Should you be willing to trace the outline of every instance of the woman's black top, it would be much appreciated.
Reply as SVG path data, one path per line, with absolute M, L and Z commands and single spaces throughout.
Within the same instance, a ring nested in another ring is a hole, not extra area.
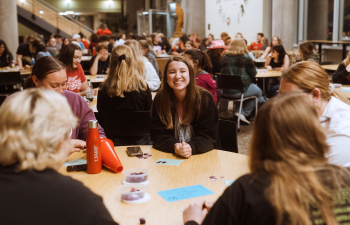
M 337 69 L 332 78 L 332 80 L 334 83 L 338 83 L 348 85 L 350 85 L 350 71 L 349 73 L 346 69 L 346 66 L 342 63 L 340 63 Z
M 212 55 L 210 55 L 208 54 L 211 61 L 213 68 L 212 66 L 212 70 L 213 74 L 221 73 L 221 67 L 220 60 L 219 60 L 215 57 Z
M 107 74 L 106 71 L 108 67 L 109 69 L 110 60 L 110 56 L 108 56 L 108 58 L 104 61 L 100 60 L 98 61 L 97 74 Z M 91 68 L 95 60 L 96 56 L 96 55 L 92 57 L 90 61 L 90 68 Z
M 229 186 L 219 198 L 209 212 L 201 225 L 229 225 L 233 224 L 248 225 L 268 225 L 275 224 L 274 210 L 272 206 L 265 196 L 265 191 L 270 185 L 269 177 L 263 174 L 253 174 L 248 174 L 239 178 L 230 186 Z M 336 200 L 337 204 L 334 210 L 336 214 L 339 224 L 349 224 L 350 220 L 350 211 L 345 209 L 349 209 L 350 205 L 348 198 L 350 195 L 349 189 L 344 188 L 341 191 L 333 193 L 338 197 Z M 325 223 L 320 223 L 321 216 L 318 209 L 310 206 L 310 224 L 320 224 L 325 225 Z M 195 221 L 186 222 L 186 225 L 198 225 Z M 347 185 L 350 185 L 349 179 L 348 177 L 345 181 Z M 321 180 L 325 176 L 320 176 Z M 282 224 L 287 224 L 285 220 Z
M 95 194 L 80 182 L 67 176 L 64 176 L 52 169 L 46 169 L 42 171 L 38 171 L 29 169 L 21 172 L 15 172 L 16 165 L 6 166 L 7 167 L 0 166 L 0 212 L 1 224 L 12 225 L 24 224 L 29 225 L 48 224 L 53 225 L 72 224 L 79 225 L 102 224 L 114 225 L 116 224 L 105 206 L 101 197 Z
M 161 42 L 158 42 L 158 44 L 155 44 L 153 41 L 153 46 L 160 46 L 163 51 L 164 49 L 164 44 L 163 46 Z
M 270 63 L 269 65 L 273 68 L 278 68 L 283 66 L 284 64 L 283 60 L 282 62 L 280 62 L 276 63 L 274 58 L 271 58 Z
M 190 124 L 193 128 L 194 134 L 192 138 L 188 143 L 192 149 L 192 155 L 204 153 L 214 149 L 220 149 L 221 147 L 218 135 L 219 120 L 217 108 L 211 93 L 203 89 L 201 89 L 202 98 L 201 103 L 201 114 L 198 119 L 199 120 L 195 120 Z M 174 145 L 179 142 L 175 137 L 175 129 L 170 130 L 161 120 L 157 112 L 158 111 L 157 104 L 161 99 L 162 95 L 162 90 L 159 90 L 155 98 L 152 108 L 151 123 L 151 128 L 150 133 L 154 148 L 164 152 L 174 153 Z M 172 118 L 175 128 L 175 109 L 176 108 L 172 107 Z
M 0 68 L 10 66 L 13 60 L 13 57 L 11 52 L 9 52 L 6 54 L 2 53 L 4 54 L 0 56 Z

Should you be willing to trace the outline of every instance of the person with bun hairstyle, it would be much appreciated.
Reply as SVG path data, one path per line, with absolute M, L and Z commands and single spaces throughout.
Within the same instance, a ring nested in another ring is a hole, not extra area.
M 330 151 L 327 155 L 330 163 L 346 167 L 350 167 L 350 156 L 349 152 L 350 140 L 350 103 L 339 91 L 334 89 L 329 83 L 327 74 L 323 68 L 317 63 L 304 61 L 292 65 L 291 67 L 282 73 L 282 74 L 279 92 L 282 94 L 294 91 L 301 91 L 307 93 L 312 102 L 315 104 L 318 115 L 321 120 L 330 119 L 330 122 L 327 134 L 327 142 L 330 147 Z
M 338 83 L 346 85 L 350 85 L 350 52 L 349 52 L 346 58 L 339 64 L 337 69 L 334 74 L 332 78 L 332 80 L 334 83 Z
M 40 39 L 36 38 L 30 45 L 29 47 L 30 51 L 33 55 L 34 59 L 37 60 L 41 58 L 41 57 L 48 56 L 53 56 L 48 52 L 46 51 L 46 47 L 42 41 Z
M 250 149 L 249 166 L 250 172 L 234 181 L 232 185 L 227 188 L 215 203 L 202 200 L 198 200 L 184 210 L 183 219 L 185 225 L 227 225 L 238 224 L 280 225 L 341 224 L 345 225 L 350 223 L 350 214 L 347 210 L 350 206 L 349 198 L 350 192 L 350 174 L 348 169 L 330 163 L 326 157 L 329 152 L 329 147 L 326 141 L 326 124 L 319 120 L 316 107 L 310 100 L 308 94 L 299 92 L 286 94 L 271 99 L 260 108 L 255 121 Z
M 153 101 L 151 112 L 151 126 L 150 133 L 154 148 L 163 152 L 174 153 L 188 159 L 193 155 L 204 153 L 214 149 L 220 149 L 220 142 L 218 136 L 218 127 L 219 123 L 218 112 L 212 94 L 195 84 L 195 75 L 191 64 L 187 58 L 178 56 L 169 59 L 165 67 L 164 74 L 162 81 L 162 89 L 159 90 Z
M 85 140 L 86 142 L 88 131 L 88 120 L 96 120 L 94 113 L 87 103 L 77 94 L 66 90 L 67 82 L 67 77 L 65 67 L 61 62 L 56 59 L 52 57 L 45 56 L 38 60 L 34 65 L 32 69 L 32 73 L 30 77 L 26 79 L 25 84 L 25 88 L 43 88 L 53 90 L 64 96 L 67 100 L 75 116 L 79 119 L 79 123 L 76 128 L 72 129 L 71 138 L 71 143 L 73 147 L 72 152 L 83 150 L 86 145 Z M 99 126 L 98 130 L 101 137 L 106 137 L 103 128 Z
M 263 55 L 259 58 L 266 59 L 270 54 L 273 46 L 278 45 L 283 45 L 281 40 L 278 36 L 274 36 L 271 40 L 271 43 L 265 48 L 267 49 L 262 49 L 260 50 L 265 50 Z
M 316 53 L 316 49 L 313 43 L 305 41 L 299 44 L 299 52 L 301 57 L 303 61 L 308 61 L 312 62 L 319 63 L 319 55 Z
M 214 100 L 217 105 L 218 102 L 217 95 L 216 90 L 217 92 L 217 88 L 216 81 L 213 79 L 212 74 L 212 65 L 209 57 L 206 53 L 201 51 L 198 49 L 193 49 L 185 51 L 184 56 L 189 59 L 196 75 L 196 85 L 197 85 L 209 91 L 213 96 Z
M 110 111 L 116 112 L 121 111 L 148 111 L 151 109 L 152 99 L 151 93 L 146 81 L 138 72 L 132 50 L 128 45 L 118 45 L 117 47 L 113 48 L 109 70 L 107 78 L 100 86 L 98 94 L 97 108 L 99 112 Z M 136 145 L 146 145 L 150 144 L 150 136 L 132 137 L 107 136 L 107 137 L 112 140 L 115 146 Z

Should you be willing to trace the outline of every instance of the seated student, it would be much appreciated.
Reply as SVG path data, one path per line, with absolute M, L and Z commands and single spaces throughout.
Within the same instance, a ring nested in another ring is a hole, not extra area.
M 6 43 L 2 40 L 0 38 L 0 68 L 4 67 L 8 67 L 12 66 L 14 58 L 13 57 L 13 56 L 7 47 Z
M 350 85 L 350 52 L 349 52 L 347 57 L 339 64 L 337 69 L 334 74 L 332 78 L 332 80 L 334 83 L 338 83 L 348 85 Z
M 249 51 L 258 50 L 260 50 L 263 46 L 262 42 L 261 40 L 263 36 L 264 38 L 264 34 L 262 33 L 258 33 L 256 39 L 257 37 L 257 42 L 253 42 L 249 47 Z
M 188 41 L 185 43 L 185 50 L 189 50 L 195 48 L 194 44 L 192 43 L 194 42 Z
M 75 151 L 79 151 L 84 149 L 85 143 L 87 137 L 88 131 L 88 121 L 91 120 L 96 120 L 96 119 L 92 110 L 84 100 L 77 94 L 70 91 L 66 91 L 67 77 L 65 67 L 61 62 L 54 58 L 46 56 L 38 60 L 34 65 L 32 69 L 32 75 L 25 82 L 25 88 L 44 88 L 56 91 L 66 97 L 68 102 L 71 107 L 73 114 L 79 119 L 79 123 L 76 128 L 72 130 L 71 141 Z M 104 131 L 100 125 L 98 129 L 100 136 L 105 137 Z
M 98 43 L 109 45 L 109 40 L 108 36 L 104 35 L 100 36 L 98 39 Z M 108 50 L 113 50 L 109 48 Z M 109 53 L 111 53 L 110 51 Z
M 283 45 L 281 39 L 279 37 L 275 36 L 274 36 L 271 41 L 271 42 L 266 48 L 264 54 L 259 58 L 266 59 L 267 57 L 267 56 L 271 55 L 271 50 L 273 46 L 278 45 Z
M 143 56 L 139 42 L 135 40 L 127 40 L 124 44 L 128 46 L 132 49 L 133 53 L 134 60 L 133 60 L 137 66 L 137 70 L 141 77 L 142 77 L 146 80 L 149 87 L 151 91 L 155 91 L 159 89 L 161 83 L 159 77 L 152 64 L 148 61 L 146 57 Z
M 193 68 L 196 78 L 196 85 L 197 85 L 209 91 L 212 95 L 216 105 L 218 102 L 217 95 L 216 90 L 217 92 L 217 85 L 215 80 L 213 79 L 212 74 L 212 65 L 209 57 L 206 53 L 201 51 L 198 49 L 193 49 L 185 51 L 184 56 L 189 59 Z
M 97 108 L 99 112 L 108 111 L 118 112 L 119 111 L 148 111 L 151 109 L 152 99 L 151 93 L 146 82 L 138 72 L 131 48 L 125 45 L 119 45 L 113 49 L 111 57 L 110 71 L 106 80 L 101 85 L 98 94 Z M 150 144 L 150 136 L 134 137 L 128 137 L 108 136 L 116 146 L 123 145 L 146 145 Z
M 30 45 L 30 51 L 32 54 L 35 60 L 37 60 L 41 58 L 41 57 L 48 56 L 52 56 L 47 50 L 46 52 L 46 47 L 43 42 L 39 39 L 34 39 L 34 40 Z
M 81 38 L 81 42 L 84 46 L 84 49 L 88 49 L 90 44 L 88 40 L 86 39 L 84 34 L 81 32 L 79 32 L 79 34 Z
M 67 90 L 77 93 L 82 96 L 83 96 L 87 95 L 86 94 L 85 90 L 90 89 L 87 83 L 86 77 L 84 72 L 80 63 L 81 62 L 82 52 L 81 48 L 77 45 L 73 43 L 71 43 L 66 46 L 61 54 L 60 54 L 58 59 L 66 66 L 67 78 L 68 78 L 67 85 Z
M 90 37 L 90 40 L 89 49 L 92 54 L 93 48 L 95 48 L 98 43 L 98 40 L 99 36 L 97 34 L 93 33 L 92 33 Z
M 274 45 L 271 49 L 271 56 L 268 56 L 265 63 L 265 67 L 269 70 L 278 70 L 283 71 L 287 69 L 288 69 L 290 63 L 288 54 L 286 52 L 283 46 L 281 45 Z M 269 88 L 268 88 L 270 97 L 271 96 L 275 96 L 276 92 L 279 88 L 279 79 L 277 78 L 270 78 L 269 81 Z
M 72 39 L 72 40 L 77 42 L 83 51 L 85 48 L 85 47 L 83 43 L 81 41 L 81 36 L 78 34 L 73 34 Z
M 226 46 L 229 46 L 230 45 L 232 41 L 231 37 L 227 37 L 224 42 Z
M 350 140 L 350 102 L 338 91 L 329 86 L 328 75 L 320 65 L 312 62 L 299 62 L 292 66 L 282 74 L 280 89 L 281 94 L 292 91 L 302 91 L 309 94 L 309 95 L 316 107 L 318 115 L 322 119 L 329 116 L 330 120 L 329 128 L 327 134 L 327 142 L 330 147 L 330 151 L 327 155 L 330 163 L 346 167 L 350 167 L 350 156 L 349 152 Z
M 69 44 L 70 44 L 70 40 L 67 38 L 63 38 L 63 39 L 60 51 L 59 50 L 59 54 L 57 58 L 59 58 L 59 56 L 63 51 L 64 48 Z
M 0 109 L 0 214 L 1 224 L 26 224 L 30 225 L 47 224 L 116 224 L 103 203 L 103 199 L 91 191 L 80 182 L 69 177 L 61 175 L 58 171 L 63 165 L 70 151 L 70 127 L 74 128 L 78 122 L 65 98 L 54 91 L 42 89 L 29 89 L 22 92 L 19 92 L 3 103 Z
M 218 112 L 213 98 L 211 94 L 203 88 L 196 86 L 195 81 L 195 74 L 189 60 L 184 57 L 178 56 L 169 59 L 165 67 L 164 74 L 162 81 L 162 88 L 157 94 L 152 105 L 151 116 L 151 126 L 150 133 L 154 148 L 164 152 L 173 153 L 189 159 L 192 155 L 204 153 L 214 149 L 220 149 L 220 144 L 218 136 L 218 127 L 219 123 Z
M 229 37 L 228 33 L 224 32 L 222 32 L 220 36 L 221 36 L 221 40 L 225 42 L 225 40 Z
M 100 43 L 96 45 L 96 52 L 97 54 L 91 58 L 90 63 L 90 71 L 91 75 L 102 74 L 108 74 L 109 67 L 110 61 L 110 57 L 108 54 L 108 45 Z
M 201 42 L 201 43 L 198 48 L 202 51 L 207 51 L 208 45 L 209 47 L 209 42 L 208 38 L 203 38 Z
M 261 49 L 259 50 L 266 50 L 266 48 L 267 48 L 269 44 L 268 39 L 267 37 L 263 37 L 262 39 L 262 43 L 263 45 Z
M 227 50 L 224 54 L 221 59 L 221 73 L 224 74 L 238 75 L 242 77 L 242 80 L 244 84 L 244 97 L 255 96 L 258 98 L 258 102 L 261 103 L 265 102 L 265 99 L 263 98 L 261 89 L 254 83 L 257 72 L 254 62 L 248 55 L 248 50 L 246 45 L 243 39 L 239 38 L 235 38 Z M 241 114 L 239 114 L 239 104 L 235 108 L 235 115 L 245 122 L 249 124 L 250 122 L 245 118 L 252 112 L 255 107 L 255 99 L 250 99 L 243 102 Z M 230 89 L 232 90 L 223 90 L 223 95 L 226 98 L 233 98 L 238 99 L 242 96 L 239 90 Z M 222 101 L 219 105 L 220 111 L 225 111 L 228 107 L 228 101 Z
M 217 41 L 213 41 L 211 45 L 208 48 L 207 53 L 210 58 L 213 68 L 213 74 L 221 73 L 221 66 L 220 64 L 221 58 L 224 52 L 228 47 L 226 46 L 222 40 L 215 40 Z
M 211 34 L 208 34 L 209 45 L 213 44 L 212 43 L 215 39 L 214 40 L 214 35 L 210 33 Z
M 30 68 L 31 62 L 31 60 L 33 56 L 30 50 L 30 44 L 34 41 L 34 37 L 33 35 L 29 35 L 27 39 L 27 42 L 25 43 L 20 44 L 16 51 L 17 57 L 16 55 L 17 60 L 16 60 L 19 67 L 20 68 Z
M 98 29 L 97 33 L 96 31 L 97 35 L 101 36 L 104 35 L 110 35 L 113 33 L 108 29 L 107 24 L 103 24 L 100 29 Z
M 255 224 L 263 225 L 280 224 L 299 225 L 322 224 L 348 224 L 350 220 L 350 212 L 342 210 L 350 207 L 350 202 L 346 199 L 350 192 L 350 172 L 345 168 L 330 164 L 325 156 L 329 151 L 329 147 L 326 142 L 326 132 L 322 122 L 318 118 L 317 111 L 305 93 L 293 93 L 271 99 L 261 107 L 254 125 L 254 129 L 250 151 L 250 173 L 242 176 L 235 181 L 232 185 L 228 187 L 214 205 L 210 202 L 198 201 L 190 205 L 183 213 L 183 220 L 186 225 L 195 225 L 200 224 L 204 225 Z
M 305 41 L 299 44 L 299 52 L 302 59 L 302 61 L 308 61 L 317 63 L 321 62 L 319 60 L 319 56 L 316 52 L 316 49 L 313 43 Z
M 56 39 L 54 38 L 52 38 L 48 41 L 46 49 L 51 55 L 51 56 L 56 57 L 57 53 L 56 46 Z
M 164 51 L 162 52 L 165 54 L 171 54 L 173 50 L 170 43 L 169 44 L 169 40 L 164 36 L 165 37 L 161 37 L 161 43 L 163 46 Z
M 117 41 L 119 40 L 119 37 L 114 35 L 110 36 L 109 37 L 109 42 L 108 49 L 109 47 L 108 51 L 109 49 L 112 53 L 112 49 L 118 45 Z
M 161 39 L 157 33 L 153 33 L 152 35 L 151 33 L 152 42 L 153 46 L 160 46 L 162 51 L 163 49 L 164 51 L 164 47 L 160 41 Z
M 145 40 L 141 40 L 139 41 L 141 48 L 141 49 L 143 56 L 147 58 L 148 60 L 153 66 L 156 71 L 156 72 L 159 76 L 159 69 L 158 64 L 156 58 L 156 54 L 151 50 L 149 48 L 148 42 Z

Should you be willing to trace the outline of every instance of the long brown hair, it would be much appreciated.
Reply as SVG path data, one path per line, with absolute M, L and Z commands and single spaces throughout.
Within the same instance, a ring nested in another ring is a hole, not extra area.
M 47 75 L 55 72 L 58 72 L 65 69 L 64 65 L 58 60 L 52 57 L 48 56 L 45 56 L 37 60 L 32 69 L 32 72 L 30 77 L 26 79 L 24 84 L 25 88 L 36 87 L 36 86 L 33 81 L 32 76 L 36 76 L 37 79 L 41 81 L 45 79 Z
M 339 91 L 335 90 L 330 94 L 329 88 L 329 84 L 328 75 L 322 67 L 318 63 L 303 61 L 294 64 L 282 73 L 281 78 L 287 81 L 296 85 L 301 89 L 306 92 L 311 92 L 314 88 L 318 88 L 320 91 L 323 99 L 328 100 L 333 96 L 347 104 L 350 105 L 350 103 Z
M 133 53 L 130 47 L 123 45 L 119 45 L 113 49 L 110 60 L 109 73 L 106 80 L 100 85 L 100 90 L 105 89 L 109 97 L 113 97 L 117 96 L 123 98 L 125 97 L 124 92 L 138 91 L 139 93 L 140 90 L 144 91 L 147 89 L 147 85 L 146 81 L 142 78 L 138 72 L 135 67 Z
M 342 187 L 349 188 L 344 179 L 349 177 L 349 172 L 339 166 L 329 164 L 326 155 L 329 151 L 329 147 L 326 142 L 326 135 L 324 129 L 320 124 L 315 107 L 305 93 L 294 93 L 285 94 L 271 99 L 265 103 L 259 111 L 254 125 L 253 134 L 250 150 L 250 160 L 249 164 L 251 172 L 259 176 L 263 174 L 267 175 L 271 183 L 265 190 L 265 196 L 271 204 L 274 209 L 276 222 L 277 225 L 310 225 L 310 206 L 316 206 L 321 213 L 322 218 L 326 224 L 337 224 L 335 215 L 333 211 L 333 207 L 330 203 L 334 196 L 326 189 L 330 188 L 335 191 L 339 191 Z
M 191 50 L 187 50 L 184 52 L 184 56 L 185 55 L 191 56 L 190 57 L 193 62 L 198 61 L 197 67 L 204 70 L 209 73 L 213 78 L 212 71 L 212 67 L 213 67 L 210 59 L 207 53 L 203 52 L 198 49 L 189 49 Z
M 195 75 L 192 67 L 190 63 L 187 58 L 180 56 L 175 56 L 167 61 L 164 71 L 165 76 L 163 76 L 161 85 L 162 89 L 158 92 L 157 97 L 159 96 L 159 101 L 155 101 L 152 106 L 152 112 L 155 106 L 158 114 L 161 120 L 167 127 L 167 129 L 173 129 L 173 123 L 172 112 L 176 110 L 175 99 L 175 95 L 173 89 L 168 85 L 167 80 L 168 68 L 170 63 L 175 61 L 185 63 L 188 68 L 189 72 L 189 83 L 186 89 L 186 95 L 184 101 L 184 105 L 187 112 L 185 118 L 181 122 L 181 124 L 186 125 L 190 124 L 194 121 L 198 119 L 201 113 L 201 102 L 203 101 L 201 93 L 204 90 L 196 86 Z
M 347 56 L 342 62 L 346 68 L 350 63 L 350 50 Z
M 81 50 L 80 46 L 77 45 L 73 43 L 71 43 L 64 47 L 63 51 L 59 56 L 58 60 L 62 62 L 66 67 L 68 71 L 74 71 L 73 63 L 74 53 L 75 55 L 75 50 Z
M 300 43 L 299 45 L 299 49 L 302 54 L 301 55 L 302 60 L 306 60 L 305 61 L 309 58 L 309 56 L 315 53 L 316 49 L 313 43 L 311 42 L 303 41 L 305 42 Z

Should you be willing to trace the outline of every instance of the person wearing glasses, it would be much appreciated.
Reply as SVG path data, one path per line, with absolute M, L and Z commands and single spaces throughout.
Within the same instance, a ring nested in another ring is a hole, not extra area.
M 211 225 L 252 224 L 267 225 L 276 224 L 287 225 L 336 224 L 350 224 L 350 212 L 346 210 L 350 205 L 348 198 L 350 194 L 350 174 L 348 169 L 337 165 L 333 165 L 328 161 L 327 156 L 330 152 L 330 148 L 326 140 L 327 130 L 320 125 L 318 107 L 309 100 L 309 94 L 298 92 L 281 95 L 268 100 L 260 109 L 254 124 L 254 130 L 250 150 L 249 166 L 251 172 L 238 178 L 232 185 L 228 187 L 215 203 L 202 200 L 198 200 L 190 205 L 183 213 L 183 220 L 186 225 Z
M 293 91 L 301 91 L 308 93 L 310 98 L 317 108 L 318 115 L 321 119 L 326 117 L 330 118 L 329 130 L 327 133 L 327 142 L 330 146 L 331 150 L 327 155 L 331 163 L 346 167 L 350 167 L 350 156 L 349 152 L 350 140 L 350 103 L 339 91 L 334 89 L 332 85 L 329 85 L 328 76 L 324 69 L 317 63 L 307 61 L 303 61 L 293 65 L 282 74 L 279 92 L 282 94 Z

